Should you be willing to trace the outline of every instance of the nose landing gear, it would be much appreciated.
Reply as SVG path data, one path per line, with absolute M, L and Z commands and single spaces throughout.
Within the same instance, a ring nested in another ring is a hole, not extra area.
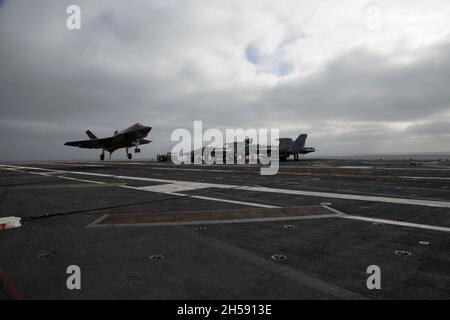
M 139 141 L 136 141 L 134 152 L 136 153 L 140 153 L 141 149 L 140 151 L 139 145 Z

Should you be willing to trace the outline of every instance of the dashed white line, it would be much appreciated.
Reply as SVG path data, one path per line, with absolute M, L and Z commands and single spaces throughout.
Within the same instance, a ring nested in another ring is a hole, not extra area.
M 450 202 L 448 201 L 413 199 L 381 196 L 370 196 L 338 193 L 283 189 L 263 187 L 259 187 L 240 185 L 232 185 L 212 183 L 192 182 L 196 184 L 197 188 L 208 188 L 212 187 L 219 188 L 234 188 L 237 190 L 242 190 L 258 192 L 262 192 L 304 196 L 328 198 L 364 201 L 388 203 L 412 205 L 432 207 L 437 207 L 450 208 Z M 68 174 L 94 176 L 117 179 L 141 181 L 160 182 L 170 184 L 186 185 L 189 181 L 150 178 L 127 176 L 119 176 L 108 174 L 74 171 L 66 171 L 58 170 L 60 172 L 63 172 Z M 20 169 L 40 170 L 49 172 L 56 171 L 56 170 L 31 167 L 9 166 L 10 167 Z M 9 167 L 4 165 L 0 165 L 0 166 Z
M 301 195 L 346 199 L 381 202 L 420 205 L 425 206 L 450 207 L 450 202 L 423 200 L 406 199 L 402 198 L 376 197 L 331 193 L 314 192 L 297 190 L 278 189 L 262 187 L 240 186 L 199 183 L 195 183 L 199 187 L 203 187 L 208 184 L 208 187 L 231 188 L 235 188 L 239 190 L 243 190 Z M 323 206 L 335 213 L 329 217 L 380 223 L 408 227 L 438 231 L 446 232 L 450 232 L 450 228 L 445 227 L 421 224 L 407 222 L 350 215 L 346 214 L 328 206 Z M 136 180 L 150 181 L 169 182 L 176 184 L 182 184 L 186 187 L 189 182 L 185 181 L 170 180 L 111 175 L 92 173 L 53 170 L 30 167 L 21 167 L 0 165 L 2 167 L 12 171 L 26 172 L 32 174 L 47 175 L 46 173 L 30 172 L 19 170 L 22 169 L 37 169 L 46 170 L 50 172 L 59 172 L 75 174 L 97 176 L 114 178 Z M 189 197 L 198 199 L 215 201 L 252 206 L 268 208 L 280 208 L 276 206 L 262 204 L 217 198 L 171 192 L 163 192 L 163 193 L 172 195 Z M 86 180 L 63 176 L 56 176 L 60 178 L 98 184 L 106 184 L 103 182 L 90 180 Z M 152 189 L 122 185 L 118 185 L 118 187 L 127 188 L 144 191 L 153 191 Z

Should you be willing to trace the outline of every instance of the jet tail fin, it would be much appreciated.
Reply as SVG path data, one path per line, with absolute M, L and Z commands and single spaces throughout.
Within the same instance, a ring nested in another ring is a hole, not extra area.
M 89 130 L 88 129 L 85 133 L 87 134 L 90 139 L 99 139 Z
M 304 147 L 306 142 L 307 136 L 307 134 L 300 134 L 297 139 L 296 139 L 294 143 L 295 149 L 300 149 Z

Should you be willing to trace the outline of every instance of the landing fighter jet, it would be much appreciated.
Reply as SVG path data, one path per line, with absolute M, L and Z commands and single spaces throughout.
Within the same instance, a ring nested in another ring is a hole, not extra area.
M 102 149 L 102 152 L 100 156 L 100 160 L 104 161 L 105 155 L 105 150 L 109 152 L 109 158 L 111 158 L 111 154 L 116 150 L 122 148 L 126 148 L 126 152 L 128 159 L 132 159 L 132 154 L 128 151 L 130 147 L 135 147 L 134 152 L 139 154 L 140 150 L 139 146 L 141 145 L 150 143 L 152 141 L 145 140 L 152 128 L 138 123 L 136 123 L 130 127 L 119 132 L 115 130 L 114 136 L 98 139 L 91 131 L 87 130 L 86 133 L 90 139 L 88 140 L 74 141 L 66 142 L 65 145 L 69 146 L 73 146 L 81 148 L 94 149 Z
M 291 138 L 279 138 L 279 154 L 280 160 L 286 160 L 290 155 L 294 155 L 294 160 L 298 160 L 300 154 L 305 154 L 315 152 L 315 148 L 309 147 L 305 147 L 306 137 L 307 139 L 307 134 L 300 134 L 294 142 Z

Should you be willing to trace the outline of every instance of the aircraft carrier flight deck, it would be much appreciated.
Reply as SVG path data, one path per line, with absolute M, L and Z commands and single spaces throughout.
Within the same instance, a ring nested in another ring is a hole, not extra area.
M 446 161 L 354 160 L 304 160 L 281 162 L 279 173 L 274 176 L 262 176 L 257 165 L 181 165 L 145 161 L 57 162 L 0 165 L 0 217 L 21 217 L 19 227 L 0 230 L 0 299 L 318 299 L 450 299 L 450 162 Z M 67 268 L 71 265 L 80 266 L 82 290 L 67 290 Z M 377 265 L 381 271 L 381 289 L 369 290 L 367 267 Z

